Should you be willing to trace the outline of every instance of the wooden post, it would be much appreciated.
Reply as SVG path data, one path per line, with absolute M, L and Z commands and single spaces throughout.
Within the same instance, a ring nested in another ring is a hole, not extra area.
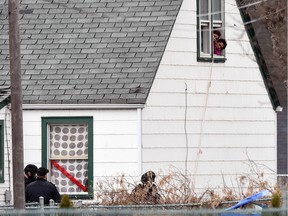
M 286 98 L 288 95 L 288 60 L 287 62 L 288 58 L 287 54 L 288 46 L 288 41 L 287 37 L 288 33 L 288 23 L 287 19 L 288 17 L 287 13 L 288 5 L 287 1 L 282 1 L 286 3 L 286 11 L 285 15 L 286 21 L 286 77 L 285 75 L 286 79 Z M 287 112 L 288 104 L 288 100 L 286 100 L 286 133 L 286 141 L 287 143 L 288 127 L 288 110 Z M 286 198 L 285 203 L 286 210 L 285 214 L 287 215 L 288 200 L 287 198 L 288 194 L 287 187 L 288 186 L 286 183 L 285 188 L 285 193 L 286 191 L 285 198 Z M 288 174 L 288 154 L 286 151 L 287 165 L 287 169 L 286 173 Z M 288 143 L 287 144 L 288 146 Z
M 9 46 L 10 68 L 11 102 L 11 117 L 12 139 L 12 151 L 13 183 L 13 191 L 14 209 L 25 209 L 24 182 L 23 165 L 23 128 L 22 105 L 22 98 L 21 75 L 21 66 L 20 43 L 19 20 L 19 4 L 18 0 L 9 0 L 8 6 L 9 20 Z

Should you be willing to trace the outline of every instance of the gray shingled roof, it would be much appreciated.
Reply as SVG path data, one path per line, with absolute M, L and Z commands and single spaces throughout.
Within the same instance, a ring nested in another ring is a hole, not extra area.
M 23 103 L 30 104 L 58 104 L 62 103 L 67 104 L 92 104 L 96 103 L 109 104 L 133 104 L 137 103 L 144 104 L 146 100 L 170 34 L 182 2 L 182 0 L 21 0 L 20 5 L 20 24 L 22 67 Z M 0 86 L 10 86 L 8 47 L 8 0 L 4 0 L 4 4 L 0 4 Z

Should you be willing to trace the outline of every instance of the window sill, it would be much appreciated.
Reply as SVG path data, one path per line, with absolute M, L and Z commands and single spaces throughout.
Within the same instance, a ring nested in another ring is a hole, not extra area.
M 81 194 L 78 195 L 74 194 L 73 195 L 71 194 L 72 195 L 66 194 L 70 197 L 68 198 L 74 199 L 85 200 L 89 199 L 93 199 L 93 195 L 91 194 L 85 194 L 87 195 Z M 63 195 L 62 193 L 61 195 Z
M 214 63 L 225 63 L 225 61 L 228 60 L 224 57 L 226 56 L 222 56 L 214 55 L 213 60 Z M 212 62 L 212 58 L 211 56 L 207 57 L 201 56 L 199 57 L 198 55 L 197 60 L 199 62 Z

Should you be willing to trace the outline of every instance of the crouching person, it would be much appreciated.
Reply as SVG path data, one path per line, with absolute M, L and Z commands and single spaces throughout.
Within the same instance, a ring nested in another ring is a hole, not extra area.
M 156 204 L 160 202 L 161 197 L 158 191 L 157 185 L 155 183 L 155 178 L 156 176 L 154 172 L 153 171 L 149 171 L 145 173 L 144 173 L 141 178 L 141 183 L 136 186 L 132 191 L 131 193 L 131 197 L 132 201 L 136 203 L 147 204 Z
M 55 185 L 48 181 L 47 180 L 47 174 L 49 170 L 43 167 L 40 167 L 37 171 L 37 180 L 27 185 L 25 192 L 26 202 L 39 202 L 39 198 L 41 195 L 44 199 L 44 205 L 49 205 L 49 200 L 52 199 L 56 202 L 58 203 L 61 201 L 61 197 Z

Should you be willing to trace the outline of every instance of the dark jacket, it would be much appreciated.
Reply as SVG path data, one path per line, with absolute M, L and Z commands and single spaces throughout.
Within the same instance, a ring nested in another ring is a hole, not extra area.
M 37 179 L 33 178 L 30 178 L 24 177 L 25 185 L 25 189 L 29 183 L 30 185 L 30 183 L 35 181 Z
M 49 204 L 49 200 L 52 199 L 56 202 L 60 203 L 61 197 L 55 185 L 48 181 L 40 178 L 33 182 L 27 185 L 25 192 L 26 202 L 39 202 L 39 198 L 40 196 L 44 197 L 44 204 L 47 205 Z

